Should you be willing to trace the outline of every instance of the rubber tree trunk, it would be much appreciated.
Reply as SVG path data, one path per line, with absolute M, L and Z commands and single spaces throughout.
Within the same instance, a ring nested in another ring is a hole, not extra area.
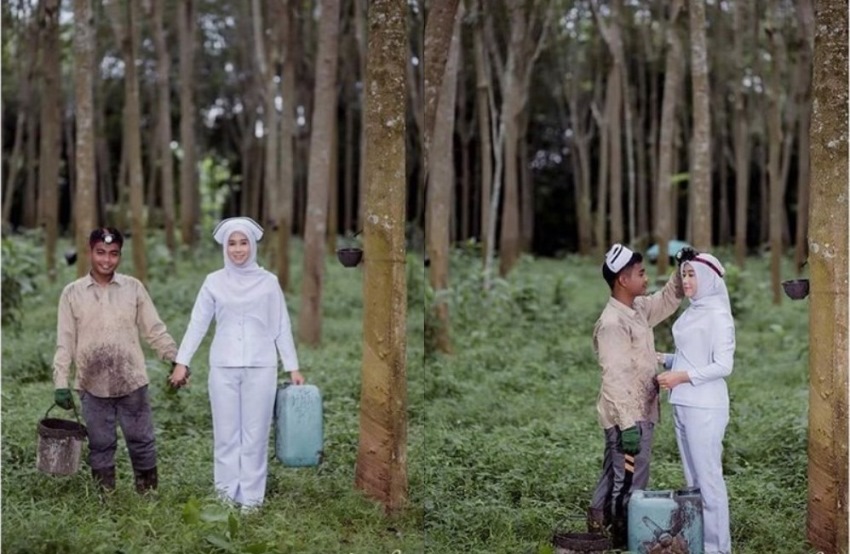
M 666 63 L 658 155 L 658 176 L 656 204 L 656 227 L 655 236 L 659 251 L 657 266 L 658 276 L 666 275 L 668 271 L 668 243 L 674 231 L 674 222 L 672 218 L 671 201 L 673 202 L 671 180 L 675 155 L 676 117 L 676 107 L 679 97 L 682 78 L 682 47 L 675 28 L 676 21 L 683 4 L 682 0 L 674 0 L 667 30 L 667 40 L 668 48 Z
M 39 218 L 45 234 L 45 258 L 48 278 L 51 282 L 55 281 L 56 275 L 55 255 L 58 230 L 58 193 L 59 165 L 61 153 L 61 84 L 59 34 L 59 0 L 46 0 L 41 4 L 40 19 L 40 28 L 42 35 L 41 65 L 42 75 L 41 127 L 39 157 L 39 197 L 40 203 Z
M 74 201 L 76 249 L 78 256 L 76 264 L 78 278 L 90 271 L 88 239 L 89 234 L 96 224 L 95 209 L 95 198 L 96 184 L 94 114 L 93 97 L 93 77 L 95 53 L 95 37 L 91 0 L 74 0 L 74 76 L 75 98 L 76 148 L 76 188 Z
M 364 223 L 364 327 L 359 442 L 355 473 L 355 486 L 383 504 L 387 512 L 397 512 L 407 503 L 407 450 L 406 327 L 407 300 L 405 262 L 405 211 L 406 181 L 405 124 L 406 4 L 405 0 L 373 0 L 369 9 L 369 20 L 372 31 L 369 38 L 369 55 L 365 89 L 369 95 L 366 138 L 370 145 L 365 165 L 368 182 Z
M 709 107 L 710 95 L 708 68 L 708 50 L 706 44 L 705 0 L 690 0 L 688 10 L 690 18 L 691 69 L 693 106 L 693 120 L 691 186 L 693 196 L 690 213 L 693 223 L 692 227 L 694 247 L 704 252 L 710 250 L 712 245 L 711 156 L 710 111 Z
M 848 326 L 848 202 L 847 193 L 848 171 L 848 51 L 848 13 L 846 0 L 816 2 L 811 143 L 811 167 L 812 171 L 809 233 L 808 238 L 810 276 L 809 337 L 809 357 L 810 379 L 808 440 L 808 495 L 807 536 L 815 549 L 828 553 L 846 552 L 848 541 Z
M 339 0 L 321 0 L 321 18 L 319 22 L 315 88 L 316 101 L 311 126 L 307 195 L 307 209 L 305 229 L 305 254 L 298 328 L 300 341 L 308 345 L 317 346 L 321 339 L 321 304 L 325 257 L 325 245 L 330 182 L 328 169 L 331 163 L 332 136 L 336 114 L 336 73 L 338 58 Z
M 429 141 L 433 155 L 431 159 L 431 167 L 428 173 L 427 232 L 427 250 L 430 262 L 428 273 L 430 285 L 434 291 L 433 322 L 428 324 L 427 348 L 449 354 L 452 350 L 449 327 L 449 309 L 446 294 L 449 284 L 450 234 L 452 207 L 452 194 L 455 177 L 453 149 L 453 141 L 455 122 L 454 118 L 458 71 L 458 54 L 460 47 L 460 14 L 454 24 L 448 59 L 438 96 L 433 138 Z

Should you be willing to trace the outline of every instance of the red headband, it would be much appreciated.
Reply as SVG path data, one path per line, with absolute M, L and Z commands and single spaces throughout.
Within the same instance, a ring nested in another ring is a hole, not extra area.
M 723 275 L 720 269 L 708 260 L 701 258 L 697 255 L 692 261 L 696 261 L 704 264 L 711 268 L 720 278 L 723 278 Z

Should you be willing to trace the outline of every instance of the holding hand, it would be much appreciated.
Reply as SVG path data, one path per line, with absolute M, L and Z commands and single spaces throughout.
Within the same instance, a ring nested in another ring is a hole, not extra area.
M 302 385 L 305 383 L 305 379 L 302 375 L 297 369 L 293 371 L 289 372 L 289 379 L 293 385 Z
M 180 388 L 188 384 L 191 372 L 187 366 L 182 364 L 178 363 L 174 364 L 172 372 L 169 378 L 170 385 L 175 388 Z
M 74 405 L 71 390 L 68 388 L 62 388 L 60 389 L 55 389 L 54 394 L 54 400 L 55 404 L 62 408 L 66 410 L 72 409 Z
M 640 431 L 637 426 L 633 426 L 626 429 L 621 432 L 621 444 L 623 452 L 627 454 L 635 455 L 640 452 Z
M 691 382 L 687 371 L 668 371 L 658 374 L 656 378 L 659 386 L 663 389 L 667 390 L 671 390 L 678 385 Z

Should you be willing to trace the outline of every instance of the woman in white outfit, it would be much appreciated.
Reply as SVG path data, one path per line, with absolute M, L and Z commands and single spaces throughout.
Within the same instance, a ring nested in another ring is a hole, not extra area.
M 277 385 L 279 356 L 294 385 L 305 382 L 300 372 L 285 299 L 276 276 L 260 267 L 256 261 L 257 243 L 263 236 L 263 229 L 249 217 L 224 219 L 215 229 L 213 238 L 224 247 L 224 268 L 207 275 L 195 302 L 190 321 L 176 357 L 177 364 L 171 376 L 172 383 L 179 384 L 186 376 L 187 369 L 213 318 L 217 324 L 210 352 L 209 391 L 213 420 L 214 442 L 214 480 L 217 491 L 225 498 L 240 505 L 246 511 L 261 505 L 264 499 L 267 474 L 268 445 Z
M 675 322 L 672 329 L 676 350 L 675 355 L 659 354 L 659 360 L 670 370 L 657 375 L 660 388 L 670 390 L 670 402 L 673 406 L 675 431 L 687 485 L 699 487 L 703 500 L 704 528 L 704 546 L 706 554 L 727 554 L 731 552 L 731 544 L 727 490 L 722 471 L 722 443 L 729 418 L 729 397 L 725 378 L 732 372 L 735 347 L 735 329 L 727 289 L 723 280 L 725 269 L 715 256 L 691 251 L 682 258 L 680 268 L 685 296 L 690 299 L 690 306 Z

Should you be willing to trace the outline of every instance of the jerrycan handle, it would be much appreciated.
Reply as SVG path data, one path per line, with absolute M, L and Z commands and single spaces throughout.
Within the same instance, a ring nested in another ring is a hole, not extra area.
M 643 494 L 645 498 L 672 498 L 672 491 L 644 491 Z

